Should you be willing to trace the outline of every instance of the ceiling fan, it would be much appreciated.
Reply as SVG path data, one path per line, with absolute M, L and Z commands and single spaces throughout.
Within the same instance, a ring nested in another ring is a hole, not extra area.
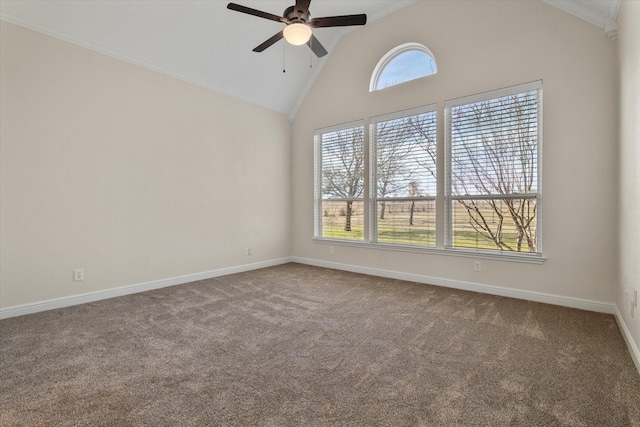
M 335 16 L 327 17 L 311 18 L 309 11 L 309 5 L 312 0 L 296 0 L 296 4 L 287 8 L 284 12 L 283 16 L 279 16 L 233 3 L 227 5 L 228 9 L 286 24 L 284 29 L 253 49 L 254 52 L 261 52 L 283 38 L 293 45 L 298 45 L 307 44 L 317 57 L 323 57 L 328 53 L 322 45 L 312 33 L 313 28 L 333 27 L 344 26 L 365 25 L 367 19 L 366 14 Z

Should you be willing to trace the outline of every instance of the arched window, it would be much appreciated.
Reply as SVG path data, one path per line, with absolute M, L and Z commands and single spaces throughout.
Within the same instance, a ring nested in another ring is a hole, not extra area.
M 387 53 L 377 64 L 372 75 L 370 83 L 370 92 L 378 90 L 433 74 L 437 73 L 437 66 L 433 55 L 429 49 L 418 43 L 408 43 L 396 47 Z

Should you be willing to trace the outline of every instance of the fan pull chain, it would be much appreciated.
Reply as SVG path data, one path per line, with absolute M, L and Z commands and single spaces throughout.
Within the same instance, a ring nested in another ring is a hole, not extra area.
M 285 54 L 285 45 L 283 42 L 282 46 L 283 44 L 283 73 L 286 73 L 286 69 Z

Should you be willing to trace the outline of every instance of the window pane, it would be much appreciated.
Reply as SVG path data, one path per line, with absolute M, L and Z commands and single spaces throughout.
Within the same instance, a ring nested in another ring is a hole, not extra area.
M 426 197 L 435 197 L 437 192 L 436 177 L 436 154 L 437 150 L 436 129 L 436 111 L 429 111 L 432 107 L 425 107 L 421 113 L 376 122 L 374 127 L 375 175 L 376 190 L 373 216 L 377 216 L 376 229 L 377 241 L 386 243 L 435 246 L 435 202 L 418 199 Z
M 458 99 L 447 106 L 447 136 L 450 173 L 450 183 L 447 189 L 451 222 L 447 232 L 447 243 L 453 247 L 536 253 L 541 252 L 537 242 L 538 224 L 538 155 L 540 139 L 540 107 L 541 85 L 537 82 L 521 86 L 521 92 L 516 88 L 472 97 L 468 103 Z M 530 195 L 520 199 L 519 195 Z
M 316 212 L 315 237 L 364 241 L 363 205 L 364 181 L 364 126 L 360 125 L 317 134 L 316 145 Z
M 342 201 L 322 201 L 322 238 L 328 238 L 364 241 L 364 203 L 361 201 L 348 202 Z
M 534 197 L 527 199 L 516 199 L 454 200 L 452 208 L 452 243 L 453 247 L 492 250 L 526 252 L 537 253 L 536 235 L 537 223 L 537 201 Z
M 418 201 L 390 201 L 378 202 L 378 208 L 379 216 L 377 220 L 378 242 L 398 244 L 415 245 L 435 246 L 435 201 L 431 200 L 428 201 L 420 200 Z
M 537 192 L 538 126 L 538 99 L 537 90 L 453 107 L 450 112 L 452 189 L 450 194 L 457 195 L 528 194 Z
M 388 87 L 433 74 L 437 73 L 436 65 L 432 57 L 424 51 L 418 50 L 407 50 L 393 57 L 383 68 L 377 80 L 376 90 L 382 89 Z
M 364 189 L 364 126 L 322 134 L 321 138 L 322 150 L 322 199 L 339 198 L 362 198 Z
M 436 196 L 436 112 L 429 112 L 421 114 L 375 123 L 377 197 L 403 197 Z

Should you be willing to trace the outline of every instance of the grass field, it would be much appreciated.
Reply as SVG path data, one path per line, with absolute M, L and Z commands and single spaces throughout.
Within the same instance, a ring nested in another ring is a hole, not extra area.
M 411 202 L 386 202 L 384 219 L 377 218 L 378 242 L 400 244 L 435 246 L 435 205 L 433 201 L 427 202 L 416 202 L 414 206 L 413 219 L 413 225 L 410 225 L 411 209 Z M 364 237 L 363 203 L 354 203 L 351 221 L 351 231 L 345 231 L 346 213 L 344 202 L 324 202 L 323 207 L 323 237 L 362 241 Z
M 378 235 L 377 242 L 384 243 L 430 246 L 435 246 L 435 201 L 425 201 L 414 204 L 413 225 L 410 226 L 411 202 L 386 202 L 384 219 L 379 218 L 380 204 L 378 208 L 377 231 Z M 346 202 L 323 202 L 323 237 L 329 238 L 360 241 L 364 241 L 364 211 L 362 202 L 354 202 L 351 220 L 351 231 L 345 231 L 346 213 Z M 452 217 L 454 223 L 453 246 L 461 248 L 492 250 L 498 250 L 496 243 L 474 230 L 470 223 L 467 211 L 461 205 L 456 204 Z M 516 246 L 517 233 L 513 225 L 505 221 L 502 233 L 503 241 L 515 250 Z M 482 211 L 486 221 L 495 227 L 497 219 L 494 211 L 488 206 Z M 523 244 L 522 251 L 528 251 L 527 245 Z

